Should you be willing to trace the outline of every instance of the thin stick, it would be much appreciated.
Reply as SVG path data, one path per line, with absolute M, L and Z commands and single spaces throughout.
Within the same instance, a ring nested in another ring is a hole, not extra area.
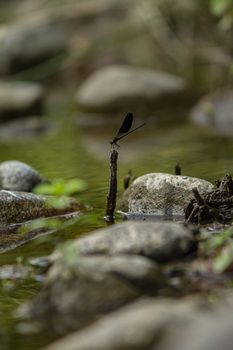
M 178 162 L 175 167 L 175 175 L 181 175 L 181 168 Z
M 109 187 L 109 191 L 107 197 L 107 205 L 105 217 L 106 222 L 110 222 L 114 223 L 114 213 L 116 205 L 117 189 L 117 165 L 118 153 L 114 145 L 111 147 L 110 156 L 110 172 Z

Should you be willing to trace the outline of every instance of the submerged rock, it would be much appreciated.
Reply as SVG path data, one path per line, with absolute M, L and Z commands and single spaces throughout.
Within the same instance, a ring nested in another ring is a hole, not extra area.
M 80 108 L 89 112 L 109 112 L 113 111 L 120 112 L 129 109 L 132 111 L 145 111 L 162 104 L 166 106 L 168 102 L 175 98 L 185 90 L 185 85 L 182 79 L 168 74 L 147 69 L 131 67 L 129 66 L 110 66 L 96 72 L 85 81 L 76 94 L 76 99 Z
M 217 92 L 211 95 L 204 97 L 191 112 L 191 119 L 197 124 L 204 127 L 210 127 L 216 130 L 219 134 L 224 135 L 233 135 L 233 120 L 232 116 L 233 102 L 233 90 L 222 90 L 224 91 Z
M 74 330 L 82 327 L 95 319 L 99 315 L 110 311 L 128 302 L 133 300 L 142 294 L 140 286 L 145 289 L 148 281 L 156 286 L 161 283 L 161 275 L 156 265 L 144 257 L 120 256 L 115 257 L 105 256 L 99 256 L 83 257 L 71 244 L 57 254 L 59 255 L 50 270 L 45 281 L 44 288 L 32 302 L 24 306 L 22 310 L 23 314 L 29 316 L 34 320 L 40 321 L 45 325 L 49 324 L 56 332 L 63 333 L 68 330 Z
M 78 239 L 74 242 L 74 248 L 81 254 L 86 255 L 101 254 L 116 255 L 120 254 L 141 255 L 151 258 L 159 262 L 163 262 L 181 258 L 196 250 L 196 241 L 191 230 L 183 225 L 170 222 L 163 222 L 159 223 L 151 222 L 130 222 L 125 222 L 95 231 L 91 234 L 82 238 Z
M 0 188 L 6 190 L 19 191 L 28 192 L 32 191 L 34 187 L 41 183 L 45 181 L 45 179 L 41 177 L 39 173 L 34 169 L 28 165 L 22 162 L 14 160 L 10 160 L 12 161 L 7 161 L 0 163 Z
M 38 115 L 42 113 L 43 95 L 43 90 L 40 84 L 36 83 L 26 82 L 0 82 L 0 121 L 6 121 L 18 117 L 22 117 L 30 115 Z
M 121 208 L 124 212 L 147 214 L 155 214 L 162 217 L 172 218 L 176 216 L 185 216 L 185 209 L 193 196 L 192 188 L 197 188 L 200 193 L 211 190 L 215 187 L 211 183 L 205 180 L 188 176 L 174 175 L 163 173 L 150 173 L 152 174 L 147 174 L 136 179 L 128 189 L 124 192 L 122 200 Z

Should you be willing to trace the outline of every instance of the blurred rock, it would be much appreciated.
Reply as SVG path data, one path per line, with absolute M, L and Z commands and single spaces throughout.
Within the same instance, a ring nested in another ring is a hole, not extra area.
M 193 322 L 186 327 L 186 332 L 185 332 L 177 327 L 176 332 L 173 331 L 167 339 L 165 338 L 163 343 L 159 347 L 155 345 L 151 350 L 220 350 L 218 349 L 227 350 L 231 350 L 232 348 L 233 336 L 232 332 L 233 322 L 232 309 L 227 309 L 229 310 L 224 309 L 214 313 L 210 313 L 206 315 L 202 315 Z
M 210 127 L 217 131 L 220 135 L 233 135 L 233 118 L 232 114 L 233 106 L 233 90 L 224 90 L 215 93 L 211 95 L 204 97 L 194 108 L 191 113 L 191 120 L 195 123 L 201 126 L 206 127 Z
M 16 191 L 31 192 L 35 186 L 45 181 L 45 179 L 34 169 L 28 165 L 19 161 L 11 160 L 12 161 L 7 161 L 0 163 L 0 188 L 2 189 Z
M 180 224 L 164 222 L 159 223 L 147 222 L 134 222 L 129 221 L 114 225 L 107 228 L 98 230 L 85 237 L 78 239 L 74 242 L 75 249 L 81 254 L 86 255 L 101 254 L 116 255 L 120 254 L 141 255 L 145 256 L 159 262 L 169 261 L 181 258 L 196 250 L 196 242 L 190 229 Z
M 76 95 L 76 99 L 79 109 L 90 112 L 118 112 L 128 110 L 133 112 L 138 111 L 142 113 L 148 112 L 156 107 L 167 106 L 168 104 L 177 103 L 177 99 L 185 90 L 185 85 L 182 79 L 166 73 L 146 69 L 127 66 L 110 66 L 96 72 L 87 79 L 79 89 Z
M 24 69 L 26 69 L 47 59 L 55 56 L 65 51 L 67 45 L 64 31 L 54 26 L 46 20 L 36 20 L 28 21 L 7 27 L 2 32 L 0 38 L 0 74 L 2 75 L 16 73 Z
M 0 121 L 4 121 L 18 117 L 22 117 L 30 115 L 41 114 L 43 107 L 43 90 L 40 84 L 35 83 L 23 82 L 5 82 L 1 81 L 0 84 Z
M 105 0 L 100 0 L 97 2 L 95 1 L 64 3 L 54 7 L 52 3 L 48 8 L 39 8 L 28 10 L 28 16 L 25 16 L 25 10 L 20 13 L 20 6 L 18 6 L 19 20 L 10 25 L 0 28 L 0 75 L 13 74 L 29 68 L 60 55 L 65 55 L 69 46 L 70 39 L 74 33 L 80 31 L 81 28 L 91 24 L 96 20 L 100 19 L 103 20 L 104 16 L 109 16 L 113 18 L 117 14 L 122 13 L 123 4 L 111 3 Z M 34 12 L 36 14 L 30 15 Z
M 53 130 L 53 125 L 47 121 L 43 120 L 42 116 L 37 117 L 31 117 L 21 118 L 2 124 L 0 130 L 0 142 L 3 143 L 13 142 L 17 141 L 28 142 L 28 139 L 32 139 L 35 137 Z
M 123 350 L 142 350 L 151 349 L 151 346 L 160 342 L 161 338 L 165 337 L 169 330 L 176 328 L 185 328 L 196 319 L 198 314 L 198 308 L 201 304 L 201 301 L 197 299 L 175 300 L 167 298 L 160 298 L 156 299 L 148 298 L 133 303 L 105 317 L 81 331 L 71 334 L 47 347 L 46 350 L 62 350 L 66 349 L 73 350 Z
M 124 193 L 122 198 L 121 209 L 126 212 L 148 214 L 155 214 L 163 218 L 171 218 L 178 216 L 184 216 L 184 211 L 189 202 L 193 197 L 192 189 L 196 187 L 201 194 L 204 191 L 211 191 L 214 187 L 212 184 L 205 180 L 188 176 L 174 175 L 163 173 L 150 173 L 152 174 L 147 174 L 136 179 Z
M 49 324 L 56 332 L 63 333 L 68 330 L 75 330 L 86 325 L 95 319 L 99 315 L 110 311 L 128 302 L 133 300 L 142 293 L 138 285 L 145 287 L 148 282 L 154 281 L 154 286 L 161 284 L 161 276 L 156 265 L 143 257 L 121 256 L 114 257 L 106 256 L 96 256 L 82 257 L 72 244 L 72 243 L 58 252 L 59 256 L 49 271 L 42 291 L 29 303 L 22 308 L 21 313 L 24 316 L 29 316 L 34 320 L 41 321 L 45 325 Z

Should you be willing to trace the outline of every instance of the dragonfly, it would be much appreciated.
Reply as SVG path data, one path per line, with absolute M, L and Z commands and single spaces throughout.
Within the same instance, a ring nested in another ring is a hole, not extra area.
M 112 145 L 118 145 L 116 146 L 121 147 L 116 143 L 128 135 L 132 133 L 142 127 L 145 126 L 146 123 L 144 123 L 140 125 L 132 130 L 131 129 L 133 122 L 134 117 L 132 113 L 128 113 L 125 117 L 121 125 L 121 126 L 116 135 L 110 143 Z

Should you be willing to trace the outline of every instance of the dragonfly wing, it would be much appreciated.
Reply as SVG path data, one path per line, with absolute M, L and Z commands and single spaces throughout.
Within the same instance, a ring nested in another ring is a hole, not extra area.
M 125 117 L 121 126 L 116 136 L 117 138 L 123 136 L 121 135 L 128 133 L 131 128 L 133 121 L 133 115 L 132 113 L 128 113 Z

